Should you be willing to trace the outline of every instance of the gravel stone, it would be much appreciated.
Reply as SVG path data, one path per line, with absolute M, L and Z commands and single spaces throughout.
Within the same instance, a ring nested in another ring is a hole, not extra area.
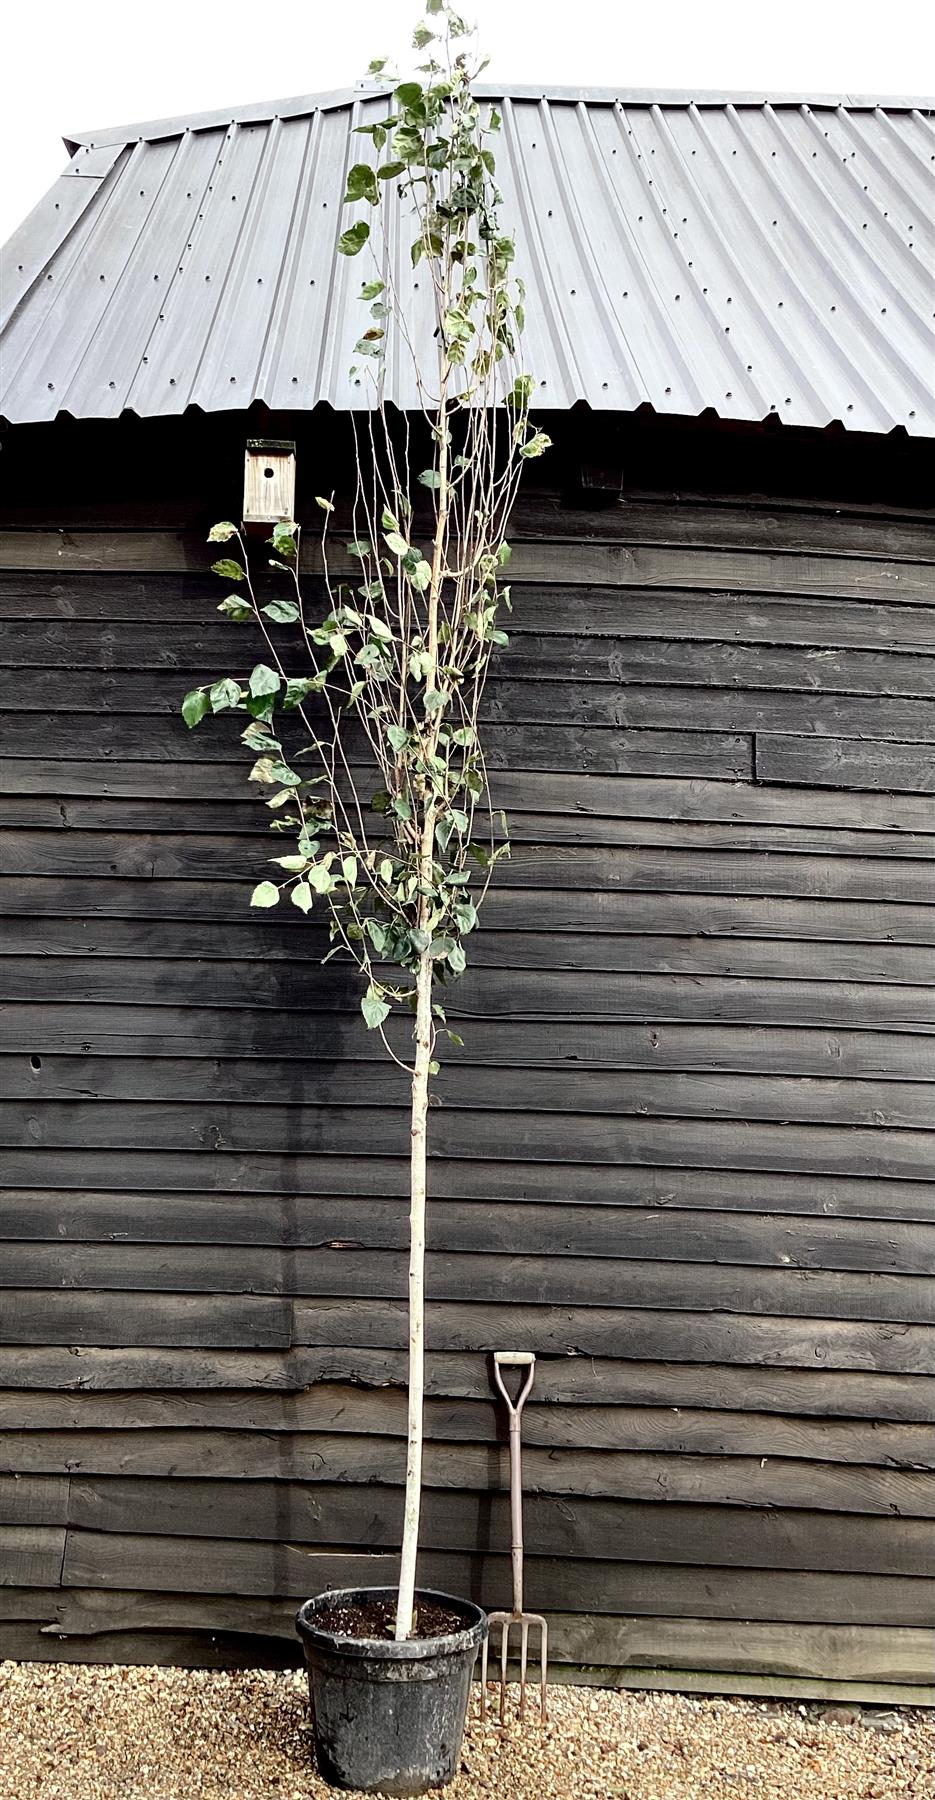
M 491 1720 L 481 1725 L 474 1691 L 461 1771 L 446 1793 L 448 1800 L 738 1800 L 931 1800 L 935 1778 L 935 1715 L 913 1709 L 897 1715 L 899 1734 L 867 1732 L 860 1722 L 831 1724 L 803 1706 L 669 1694 L 551 1687 L 549 1721 L 544 1727 L 533 1704 L 523 1727 L 512 1717 L 503 1733 Z M 0 1800 L 324 1800 L 335 1793 L 315 1773 L 304 1672 L 296 1671 L 214 1671 L 95 1665 L 16 1664 L 0 1662 Z

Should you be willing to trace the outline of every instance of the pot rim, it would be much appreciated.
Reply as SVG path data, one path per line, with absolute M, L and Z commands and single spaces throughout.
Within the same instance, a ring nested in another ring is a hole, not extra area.
M 479 1646 L 487 1635 L 488 1625 L 486 1612 L 474 1602 L 434 1590 L 416 1589 L 416 1600 L 459 1612 L 465 1617 L 464 1629 L 448 1635 L 399 1641 L 382 1638 L 355 1638 L 325 1630 L 314 1622 L 315 1612 L 342 1603 L 355 1604 L 396 1599 L 396 1587 L 330 1589 L 306 1601 L 296 1614 L 296 1629 L 307 1651 L 313 1648 L 352 1658 L 401 1662 L 424 1661 L 460 1653 Z

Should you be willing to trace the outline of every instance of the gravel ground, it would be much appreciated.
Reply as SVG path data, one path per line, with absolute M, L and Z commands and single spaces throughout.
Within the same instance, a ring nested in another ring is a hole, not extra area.
M 917 1711 L 906 1713 L 569 1688 L 551 1690 L 551 1721 L 543 1728 L 534 1712 L 524 1727 L 480 1727 L 474 1697 L 461 1774 L 445 1793 L 457 1800 L 711 1800 L 931 1800 L 935 1770 L 935 1716 Z M 303 1675 L 293 1672 L 208 1672 L 171 1669 L 0 1663 L 0 1800 L 324 1800 L 335 1793 L 314 1772 Z

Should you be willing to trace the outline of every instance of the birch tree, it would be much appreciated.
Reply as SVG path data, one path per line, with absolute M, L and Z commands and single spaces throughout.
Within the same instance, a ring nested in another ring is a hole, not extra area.
M 363 259 L 362 326 L 352 374 L 370 390 L 353 420 L 353 497 L 346 515 L 332 494 L 317 497 L 322 524 L 312 543 L 292 519 L 277 524 L 260 560 L 279 573 L 281 597 L 268 599 L 245 532 L 229 520 L 212 527 L 210 541 L 232 545 L 213 568 L 233 590 L 218 608 L 232 622 L 253 621 L 265 638 L 264 659 L 247 672 L 221 676 L 187 694 L 181 708 L 188 726 L 229 710 L 249 715 L 242 738 L 277 833 L 291 842 L 251 893 L 255 909 L 285 904 L 327 920 L 330 948 L 356 965 L 364 1027 L 378 1034 L 410 1083 L 409 1377 L 406 1487 L 396 1638 L 412 1633 L 421 1492 L 424 1377 L 424 1273 L 429 1096 L 445 1042 L 461 1043 L 446 1018 L 445 992 L 465 970 L 468 944 L 497 861 L 510 852 L 504 825 L 494 828 L 483 743 L 482 703 L 492 655 L 509 641 L 502 621 L 510 609 L 508 522 L 524 462 L 545 452 L 550 440 L 529 421 L 533 380 L 522 367 L 523 287 L 515 272 L 513 239 L 500 223 L 495 148 L 501 121 L 496 107 L 476 100 L 472 85 L 481 71 L 471 31 L 445 0 L 428 0 L 412 44 L 424 56 L 413 79 L 392 82 L 382 61 L 370 64 L 370 77 L 387 83 L 386 115 L 361 127 L 361 159 L 349 167 L 344 202 L 352 214 L 337 243 L 341 255 Z M 417 407 L 403 419 L 385 400 L 388 351 L 410 366 Z M 387 1021 L 397 1011 L 412 1015 L 411 1050 Z

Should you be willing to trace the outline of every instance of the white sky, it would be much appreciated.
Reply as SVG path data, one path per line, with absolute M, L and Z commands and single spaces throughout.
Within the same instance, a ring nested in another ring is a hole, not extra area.
M 404 72 L 416 60 L 406 48 L 420 10 L 419 0 L 136 0 L 35 0 L 6 8 L 2 30 L 4 74 L 0 97 L 0 242 L 5 239 L 60 172 L 66 160 L 60 138 L 67 132 L 351 85 L 372 57 L 391 52 Z M 526 83 L 915 95 L 935 91 L 935 11 L 930 0 L 672 0 L 646 0 L 632 8 L 623 0 L 463 0 L 465 17 L 477 20 L 493 78 Z

